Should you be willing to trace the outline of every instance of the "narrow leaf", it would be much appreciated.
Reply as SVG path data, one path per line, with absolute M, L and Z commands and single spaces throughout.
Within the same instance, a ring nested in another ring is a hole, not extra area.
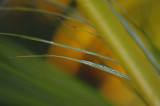
M 35 41 L 42 42 L 49 44 L 54 45 L 65 48 L 77 51 L 92 55 L 100 57 L 111 61 L 117 64 L 120 64 L 118 62 L 110 58 L 96 53 L 84 50 L 76 48 L 61 44 L 55 42 L 42 39 L 34 37 L 32 37 L 24 35 L 15 34 L 7 33 L 0 33 L 0 35 L 2 35 L 13 36 L 22 38 L 31 40 Z
M 63 18 L 72 20 L 77 21 L 82 23 L 86 23 L 86 21 L 78 19 L 77 18 L 65 15 L 54 12 L 44 10 L 40 9 L 33 8 L 19 7 L 0 7 L 0 11 L 18 11 L 31 12 L 39 13 L 51 15 L 61 17 Z
M 95 63 L 94 63 L 90 61 L 82 60 L 68 57 L 55 55 L 29 55 L 25 56 L 14 56 L 17 58 L 32 57 L 32 58 L 35 57 L 55 57 L 67 59 L 81 63 L 83 63 L 84 64 L 92 67 L 95 68 L 102 70 L 116 76 L 129 80 L 131 80 L 129 77 L 117 71 L 102 65 Z
M 156 69 L 160 72 L 160 65 L 156 58 L 151 52 L 141 39 L 138 35 L 138 34 L 127 22 L 122 15 L 118 13 L 116 9 L 112 6 L 108 0 L 105 1 L 107 2 L 109 7 L 110 7 L 113 12 L 117 17 L 125 28 L 130 34 L 132 37 L 137 43 L 141 49 L 151 62 Z

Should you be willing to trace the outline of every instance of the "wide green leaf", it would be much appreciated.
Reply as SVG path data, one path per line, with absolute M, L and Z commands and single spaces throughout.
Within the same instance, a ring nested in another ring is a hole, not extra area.
M 33 53 L 29 52 L 20 46 L 13 43 L 9 40 L 4 39 L 3 40 L 1 36 L 0 41 L 0 74 L 0 104 L 3 105 L 12 105 L 39 106 L 102 106 L 111 105 L 98 94 L 94 90 L 90 88 L 78 81 L 68 76 L 61 73 L 58 69 L 54 68 L 53 68 L 49 65 L 43 60 L 38 58 L 34 59 L 30 58 L 22 58 L 18 59 L 10 58 L 7 57 L 21 55 L 31 54 Z

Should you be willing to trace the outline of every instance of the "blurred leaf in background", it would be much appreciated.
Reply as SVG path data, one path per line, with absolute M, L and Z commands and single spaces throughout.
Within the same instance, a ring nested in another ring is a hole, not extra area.
M 80 106 L 85 105 L 87 106 L 92 105 L 97 106 L 101 105 L 102 106 L 111 105 L 92 89 L 83 84 L 79 81 L 77 81 L 74 79 L 61 73 L 57 68 L 51 68 L 51 66 L 47 64 L 44 60 L 37 58 L 39 59 L 21 58 L 22 59 L 14 58 L 14 56 L 30 54 L 33 54 L 24 48 L 14 43 L 10 40 L 5 39 L 1 37 L 0 40 L 0 73 L 1 71 L 0 78 L 0 105 L 4 106 L 5 105 L 11 105 L 9 106 L 18 105 L 23 105 L 29 106 L 27 105 L 36 106 L 70 106 Z

